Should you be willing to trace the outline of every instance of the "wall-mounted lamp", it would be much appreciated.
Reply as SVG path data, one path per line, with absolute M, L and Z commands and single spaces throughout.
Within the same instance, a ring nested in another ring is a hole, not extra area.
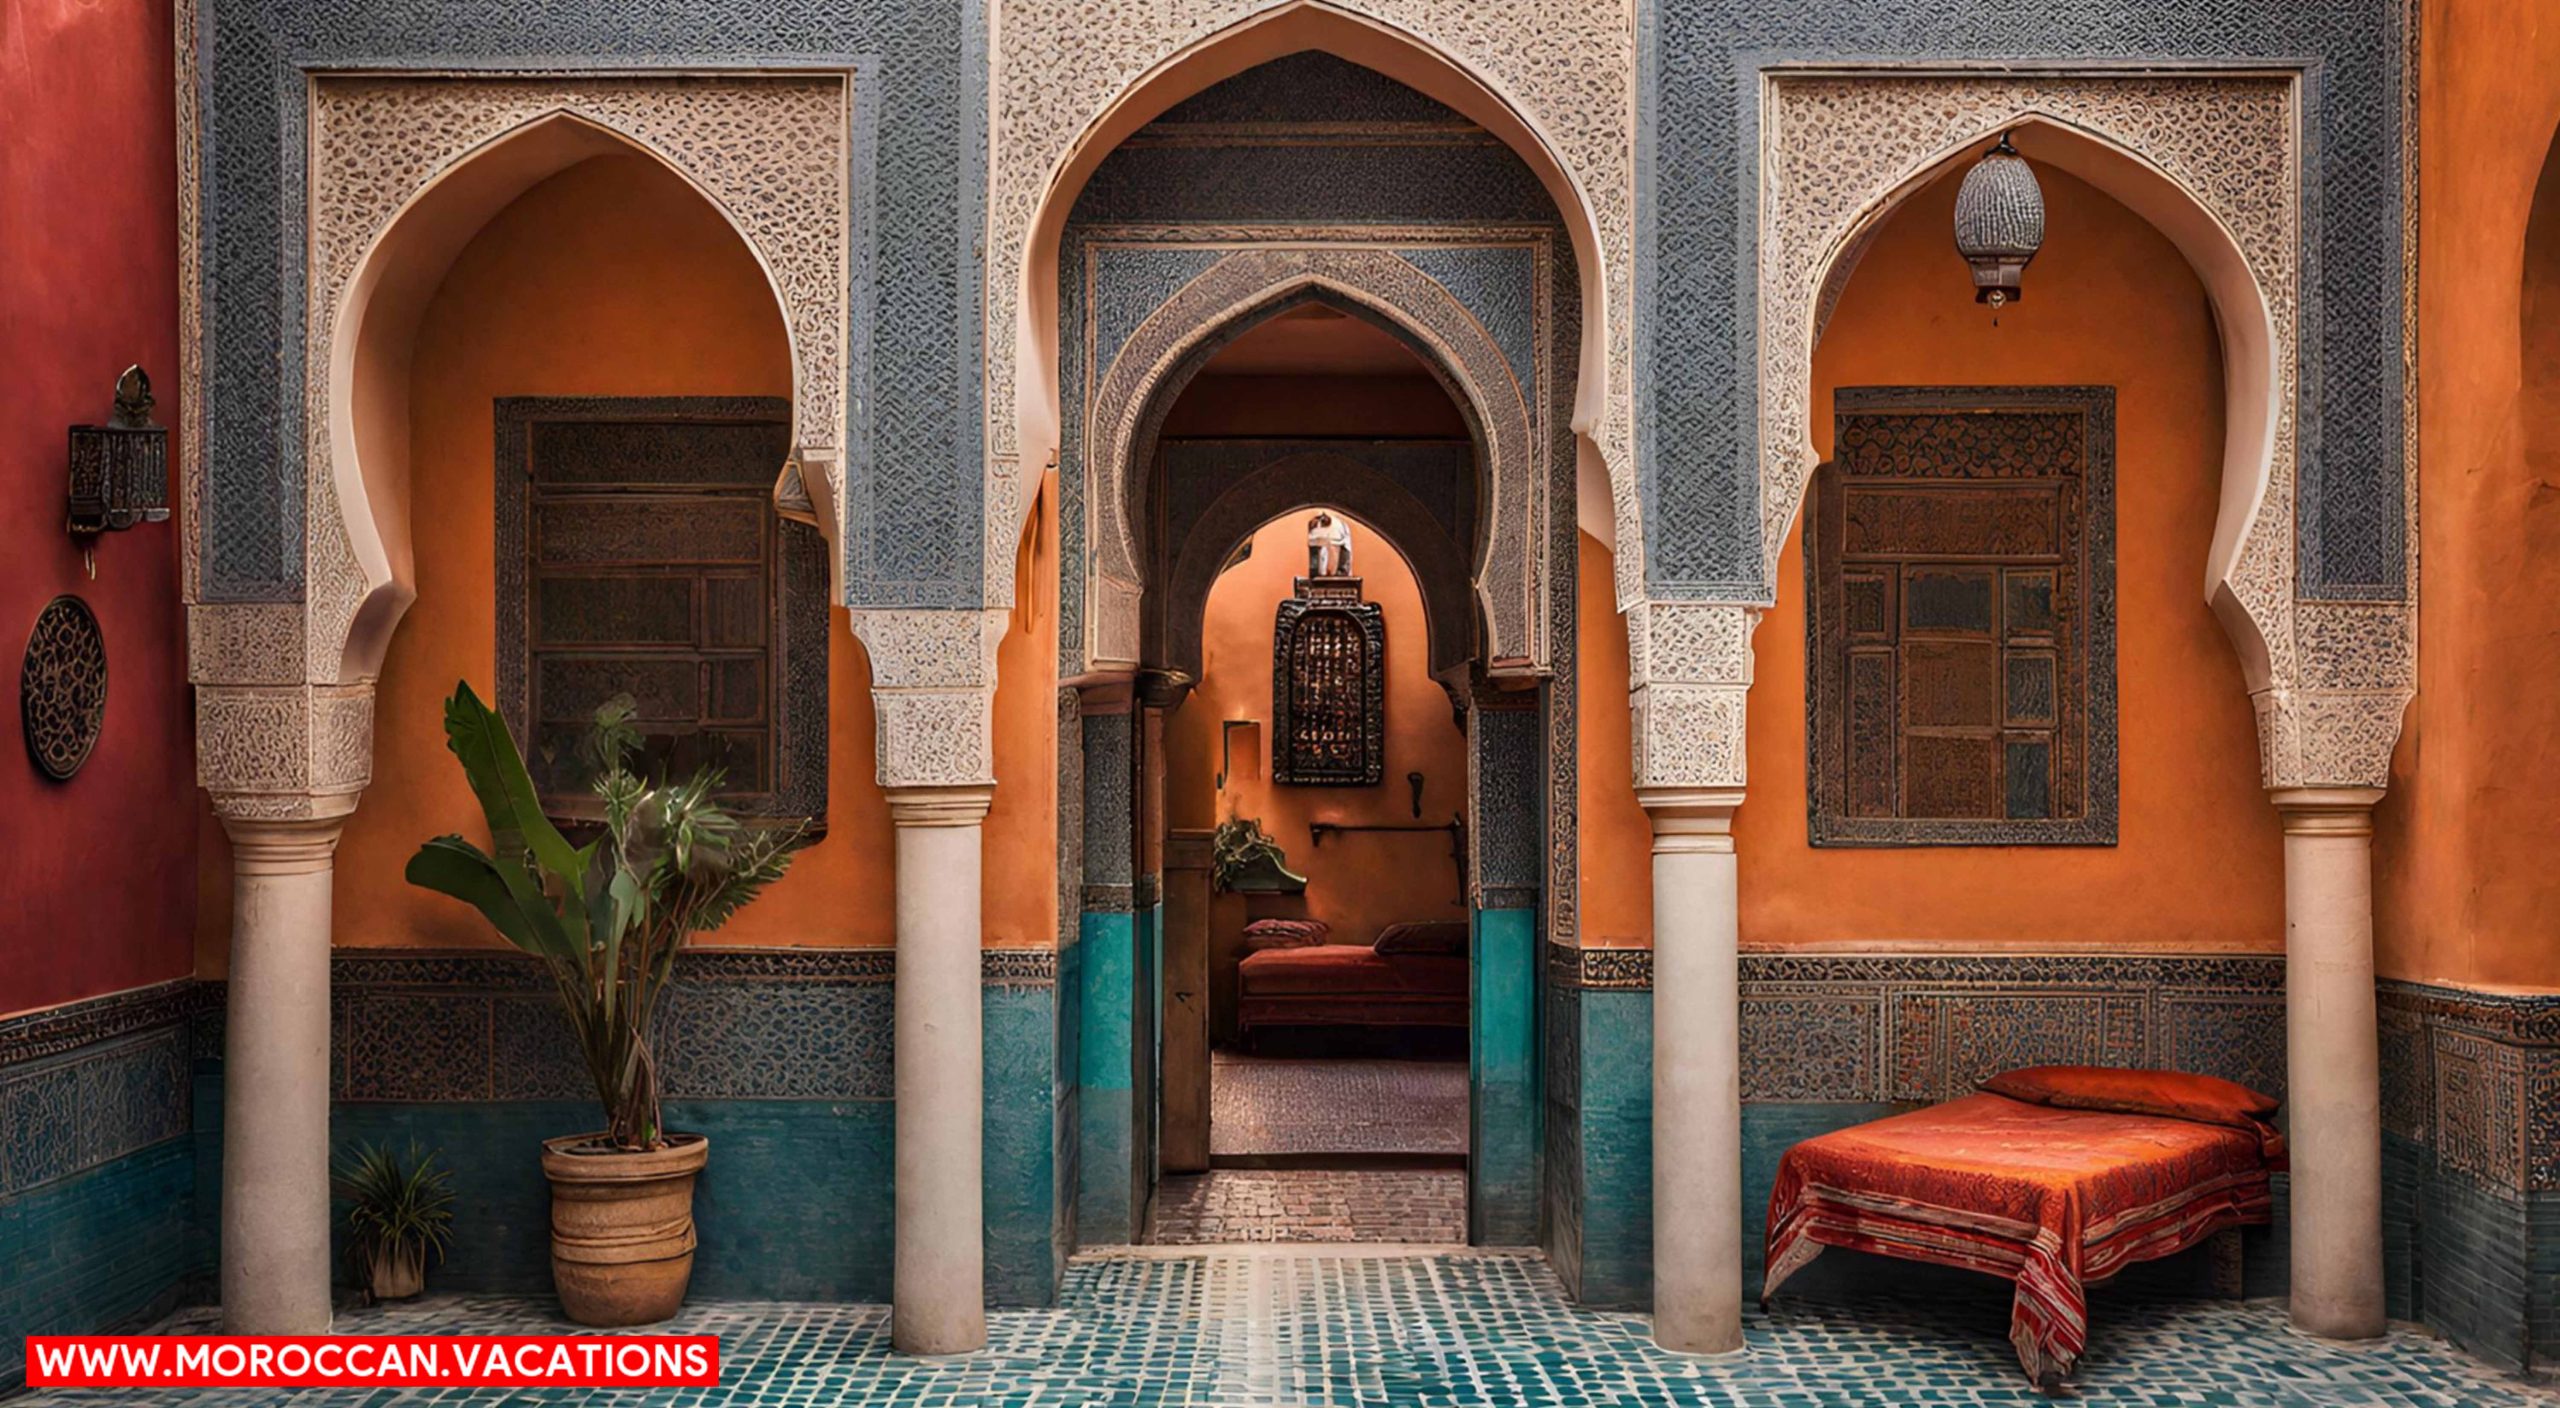
M 1966 173 L 1959 190 L 1954 211 L 1955 245 L 1972 269 L 1977 301 L 1990 305 L 1995 317 L 2005 305 L 2020 300 L 2023 271 L 2041 248 L 2045 231 L 2045 206 L 2039 181 L 2004 132 L 1999 142 Z
M 66 530 L 81 541 L 84 562 L 94 578 L 94 542 L 99 533 L 126 530 L 142 523 L 167 520 L 167 430 L 150 419 L 154 403 L 146 373 L 137 365 L 128 368 L 117 381 L 113 414 L 106 425 L 73 425 L 69 432 L 69 482 Z

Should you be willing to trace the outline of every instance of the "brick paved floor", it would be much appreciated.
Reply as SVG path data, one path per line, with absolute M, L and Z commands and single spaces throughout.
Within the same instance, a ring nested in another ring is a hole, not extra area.
M 1148 1242 L 1173 1245 L 1245 1243 L 1393 1243 L 1423 1245 L 1457 1245 L 1466 1241 L 1465 1174 L 1455 1170 L 1298 1169 L 1275 1170 L 1218 1169 L 1202 1175 L 1168 1176 L 1160 1182 L 1149 1219 Z
M 1462 1062 L 1327 1058 L 1303 1059 L 1262 1058 L 1219 1050 L 1212 1059 L 1212 1156 L 1409 1153 L 1463 1155 L 1468 1148 L 1468 1067 Z
M 929 1361 L 891 1353 L 886 1307 L 725 1302 L 693 1305 L 659 1330 L 720 1336 L 723 1384 L 715 1390 L 42 1390 L 9 1408 L 425 1408 L 430 1405 L 604 1404 L 624 1408 L 818 1408 L 822 1405 L 898 1405 L 902 1408 L 1240 1408 L 1285 1404 L 1319 1408 L 1524 1408 L 1553 1405 L 1629 1408 L 1754 1405 L 1758 1408 L 2050 1408 L 2025 1382 L 2005 1338 L 2006 1288 L 1986 1279 L 1979 1294 L 1747 1312 L 1747 1353 L 1705 1360 L 1653 1348 L 1644 1317 L 1574 1308 L 1545 1260 L 1533 1254 L 1140 1250 L 1076 1258 L 1056 1309 L 991 1313 L 987 1350 Z M 2551 1408 L 2560 1398 L 2500 1375 L 2441 1342 L 2405 1330 L 2368 1347 L 2329 1344 L 2289 1333 L 2280 1302 L 2148 1301 L 2101 1289 L 2079 1381 L 2066 1403 L 2101 1408 Z M 342 1316 L 342 1333 L 564 1333 L 547 1301 L 447 1297 Z

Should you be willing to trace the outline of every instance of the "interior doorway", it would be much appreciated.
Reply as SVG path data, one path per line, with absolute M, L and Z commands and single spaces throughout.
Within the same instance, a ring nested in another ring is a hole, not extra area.
M 1146 1237 L 1157 1242 L 1465 1242 L 1470 1083 L 1469 762 L 1462 681 L 1433 677 L 1433 605 L 1447 633 L 1472 527 L 1476 459 L 1466 420 L 1427 369 L 1396 337 L 1324 304 L 1308 304 L 1270 319 L 1225 347 L 1173 403 L 1157 453 L 1158 500 L 1177 506 L 1165 529 L 1210 536 L 1220 564 L 1202 602 L 1171 607 L 1198 620 L 1198 675 L 1163 724 L 1164 1010 L 1160 1176 Z M 1237 540 L 1214 511 L 1184 525 L 1187 491 L 1251 459 L 1265 466 L 1223 492 L 1261 494 L 1270 513 Z M 1396 494 L 1406 543 L 1361 516 Z M 1167 541 L 1169 560 L 1205 546 Z

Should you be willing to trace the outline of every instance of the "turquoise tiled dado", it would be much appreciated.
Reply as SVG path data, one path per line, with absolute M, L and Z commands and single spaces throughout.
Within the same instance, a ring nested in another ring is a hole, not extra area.
M 1133 1046 L 1140 1036 L 1135 1005 L 1139 977 L 1135 917 L 1125 912 L 1088 912 L 1082 915 L 1079 939 L 1078 1107 L 1077 1216 L 1079 1240 L 1088 1244 L 1128 1242 L 1137 1228 L 1142 1190 L 1131 1186 L 1138 1113 Z
M 1470 1029 L 1472 1151 L 1469 1166 L 1468 1208 L 1470 1240 L 1480 1245 L 1523 1246 L 1537 1242 L 1541 1155 L 1539 1119 L 1536 910 L 1520 909 L 1475 910 L 1471 972 L 1474 987 Z
M 697 1189 L 695 1212 L 701 1235 L 693 1282 L 694 1294 L 769 1299 L 882 1299 L 889 1291 L 893 1218 L 892 1104 L 884 1101 L 773 1101 L 670 1101 L 663 1110 L 670 1127 L 703 1133 L 711 1139 L 711 1157 Z M 426 1104 L 339 1104 L 333 1111 L 332 1141 L 341 1148 L 358 1139 L 437 1148 L 453 1172 L 458 1211 L 454 1246 L 437 1282 L 457 1290 L 539 1294 L 550 1290 L 548 1189 L 538 1165 L 541 1140 L 594 1127 L 597 1113 L 588 1101 L 530 1101 Z
M 982 1166 L 985 1215 L 985 1275 L 987 1295 L 993 1304 L 1044 1306 L 1053 1302 L 1062 1268 L 1056 1244 L 1055 1113 L 1055 988 L 1046 985 L 990 986 L 983 989 L 984 1057 Z
M 1579 994 L 1580 1142 L 1582 1174 L 1580 1294 L 1586 1303 L 1598 1308 L 1635 1309 L 1651 1303 L 1651 1100 L 1652 1004 L 1650 991 L 1587 989 Z
M 182 1136 L 0 1199 L 0 1392 L 18 1381 L 25 1335 L 97 1332 L 166 1310 L 187 1274 L 195 1176 L 193 1142 Z
M 1530 1253 L 1368 1254 L 1276 1250 L 1174 1255 L 1106 1254 L 1073 1261 L 1057 1309 L 992 1313 L 987 1348 L 975 1354 L 921 1359 L 891 1352 L 884 1306 L 696 1301 L 661 1329 L 720 1337 L 720 1387 L 597 1395 L 583 1390 L 66 1391 L 38 1394 L 24 1408 L 112 1403 L 117 1408 L 417 1408 L 446 1404 L 521 1405 L 612 1401 L 640 1408 L 806 1408 L 842 1404 L 951 1408 L 1698 1408 L 2043 1408 L 2052 1402 L 2025 1383 L 2008 1342 L 2009 1287 L 1976 1277 L 1944 1294 L 1746 1311 L 1744 1353 L 1702 1359 L 1657 1350 L 1644 1317 L 1575 1307 L 1544 1260 Z M 2554 1400 L 2431 1338 L 2403 1332 L 2375 1344 L 2340 1346 L 2290 1333 L 2281 1303 L 2158 1298 L 2109 1285 L 2094 1294 L 2090 1344 L 2068 1402 L 2107 1408 L 2549 1408 Z M 545 1301 L 442 1296 L 421 1303 L 344 1315 L 344 1333 L 557 1333 L 568 1329 Z

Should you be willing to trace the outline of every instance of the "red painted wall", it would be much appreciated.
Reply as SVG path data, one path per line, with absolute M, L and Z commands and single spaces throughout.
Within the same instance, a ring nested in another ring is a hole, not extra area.
M 153 378 L 160 422 L 175 427 L 177 409 L 176 202 L 171 11 L 161 0 L 9 0 L 0 6 L 0 643 L 7 740 L 0 751 L 0 1014 L 42 1007 L 188 974 L 196 903 L 196 806 L 174 522 L 114 535 L 101 545 L 94 582 L 62 527 L 66 481 L 66 427 L 105 418 L 117 374 L 138 361 Z M 67 785 L 47 782 L 27 759 L 17 727 L 19 650 L 41 607 L 59 593 L 78 592 L 99 616 L 107 644 L 110 689 L 103 735 L 86 768 Z

